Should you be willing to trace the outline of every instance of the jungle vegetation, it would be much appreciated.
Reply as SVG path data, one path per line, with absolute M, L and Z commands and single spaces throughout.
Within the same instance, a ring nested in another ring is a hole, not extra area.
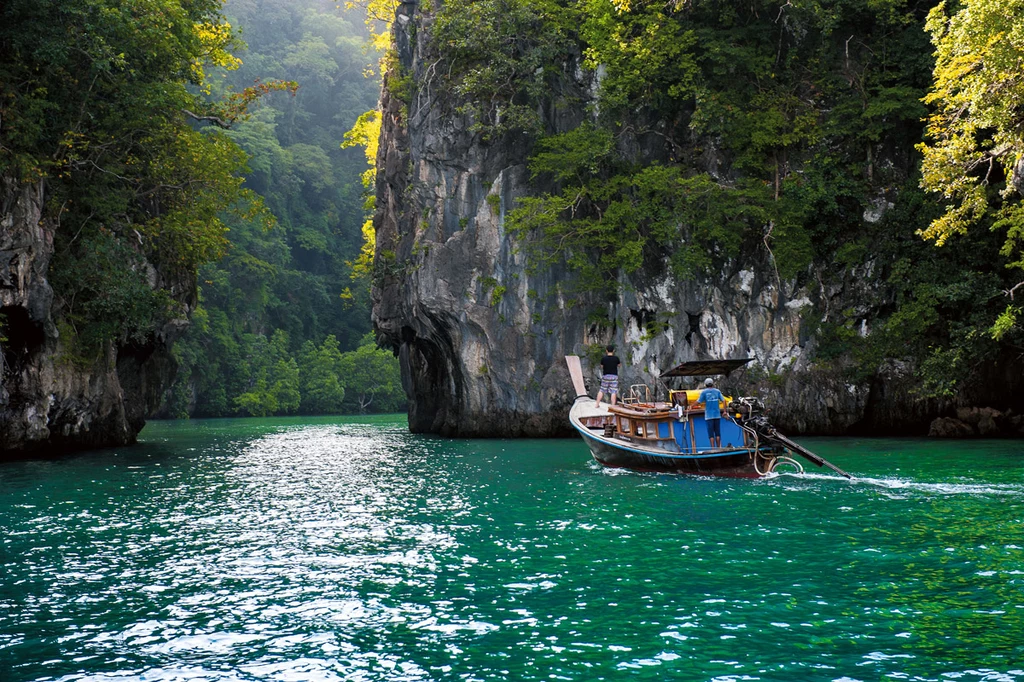
M 48 273 L 66 362 L 89 364 L 117 347 L 143 346 L 171 320 L 182 318 L 197 302 L 190 330 L 173 348 L 181 368 L 167 408 L 169 414 L 210 416 L 398 410 L 404 406 L 395 357 L 376 348 L 370 336 L 367 285 L 351 276 L 363 242 L 365 156 L 358 150 L 341 150 L 343 135 L 378 98 L 379 84 L 363 74 L 378 58 L 368 50 L 362 21 L 349 22 L 334 3 L 311 0 L 239 0 L 225 7 L 220 0 L 9 0 L 0 5 L 0 177 L 8 187 L 42 182 L 46 192 L 45 214 L 54 226 L 54 253 Z
M 70 3 L 53 0 L 11 0 L 0 7 L 0 175 L 10 184 L 45 183 L 49 214 L 56 225 L 50 273 L 64 345 L 90 356 L 112 341 L 140 341 L 181 305 L 165 288 L 149 286 L 145 261 L 155 264 L 169 279 L 194 277 L 196 267 L 225 253 L 228 209 L 261 223 L 270 218 L 258 197 L 243 186 L 245 156 L 220 128 L 200 131 L 192 122 L 202 116 L 231 124 L 260 93 L 239 91 L 234 97 L 212 102 L 202 94 L 209 86 L 208 69 L 237 67 L 231 52 L 237 43 L 215 0 L 153 0 L 143 3 L 86 0 Z
M 342 12 L 335 3 L 321 0 L 231 0 L 224 5 L 225 17 L 237 28 L 245 48 L 235 51 L 241 66 L 211 76 L 213 96 L 243 89 L 256 80 L 277 79 L 298 83 L 296 94 L 275 93 L 265 98 L 246 120 L 233 125 L 227 136 L 245 152 L 249 164 L 244 186 L 260 198 L 276 220 L 271 228 L 243 216 L 229 221 L 227 254 L 199 269 L 201 306 L 186 337 L 174 347 L 180 367 L 169 408 L 173 414 L 202 416 L 346 413 L 405 409 L 397 361 L 390 352 L 377 349 L 369 329 L 368 278 L 358 276 L 365 218 L 373 206 L 364 183 L 368 160 L 362 150 L 341 143 L 365 111 L 377 105 L 380 80 L 368 77 L 380 56 L 367 46 L 368 36 L 359 14 Z

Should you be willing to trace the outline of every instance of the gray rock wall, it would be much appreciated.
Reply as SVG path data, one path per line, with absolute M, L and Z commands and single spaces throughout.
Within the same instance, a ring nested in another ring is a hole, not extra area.
M 181 321 L 174 322 L 147 343 L 128 346 L 108 345 L 97 358 L 86 362 L 73 356 L 63 344 L 54 317 L 53 292 L 46 278 L 53 249 L 54 225 L 45 214 L 45 184 L 21 185 L 0 177 L 0 329 L 0 457 L 11 457 L 23 452 L 52 453 L 67 450 L 120 445 L 134 442 L 148 414 L 154 410 L 174 370 L 167 346 L 180 329 Z

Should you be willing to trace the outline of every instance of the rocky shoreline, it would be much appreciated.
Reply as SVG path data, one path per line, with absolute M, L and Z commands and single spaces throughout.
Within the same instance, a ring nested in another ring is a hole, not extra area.
M 928 437 L 939 438 L 1024 438 L 1024 414 L 1015 413 L 1012 409 L 1002 411 L 987 407 L 970 407 L 956 409 L 956 417 L 948 416 L 937 418 L 931 422 L 928 433 Z

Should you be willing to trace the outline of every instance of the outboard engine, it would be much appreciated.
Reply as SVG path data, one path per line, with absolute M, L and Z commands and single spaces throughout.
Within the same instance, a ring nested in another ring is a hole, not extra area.
M 759 398 L 752 396 L 740 397 L 731 401 L 728 407 L 730 414 L 737 416 L 740 422 L 748 426 L 758 419 L 766 419 L 767 410 L 763 402 Z
M 762 401 L 756 397 L 742 397 L 730 403 L 729 409 L 731 413 L 740 415 L 738 422 L 744 427 L 755 431 L 759 439 L 767 443 L 772 443 L 784 448 L 790 452 L 801 456 L 819 466 L 826 466 L 849 479 L 853 479 L 851 475 L 782 434 L 768 421 L 767 410 Z

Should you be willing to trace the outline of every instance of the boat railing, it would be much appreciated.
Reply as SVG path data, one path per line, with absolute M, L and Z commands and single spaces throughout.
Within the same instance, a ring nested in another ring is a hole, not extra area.
M 625 405 L 637 406 L 643 404 L 653 404 L 653 401 L 650 388 L 645 384 L 636 384 L 629 387 L 628 393 L 622 398 L 621 402 Z

